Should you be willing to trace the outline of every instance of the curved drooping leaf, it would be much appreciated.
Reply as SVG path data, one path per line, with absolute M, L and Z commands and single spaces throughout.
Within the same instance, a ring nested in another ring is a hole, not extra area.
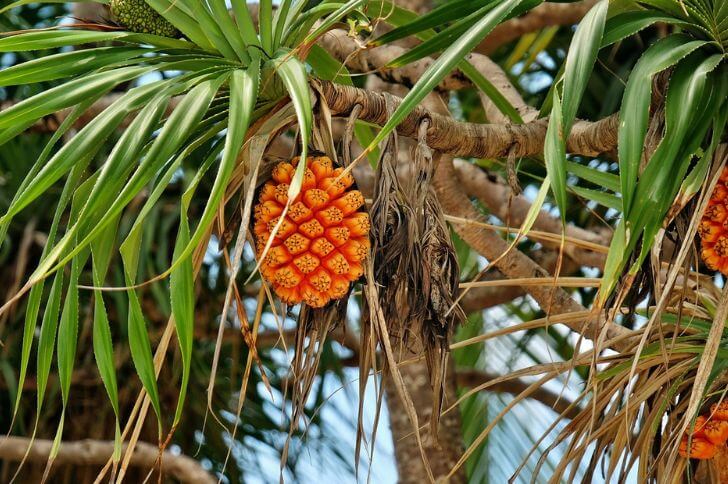
M 566 58 L 563 82 L 563 106 L 558 90 L 554 90 L 552 109 L 545 141 L 544 156 L 548 174 L 551 179 L 553 193 L 560 211 L 562 223 L 565 223 L 567 206 L 566 193 L 566 143 L 586 86 L 590 76 L 601 44 L 608 5 L 608 1 L 601 1 L 591 9 L 578 26 Z
M 465 54 L 473 49 L 479 42 L 519 4 L 525 0 L 506 0 L 495 7 L 473 25 L 470 29 L 448 48 L 442 54 L 427 70 L 410 91 L 383 127 L 367 149 L 370 150 L 392 132 L 402 121 L 425 97 L 462 59 Z
M 631 210 L 640 159 L 644 146 L 644 140 L 646 135 L 652 88 L 651 78 L 659 72 L 671 66 L 705 43 L 701 41 L 691 41 L 688 37 L 681 35 L 672 35 L 659 41 L 645 52 L 633 70 L 628 80 L 620 111 L 620 117 L 618 149 L 621 184 L 621 192 L 624 199 L 624 209 L 627 214 Z

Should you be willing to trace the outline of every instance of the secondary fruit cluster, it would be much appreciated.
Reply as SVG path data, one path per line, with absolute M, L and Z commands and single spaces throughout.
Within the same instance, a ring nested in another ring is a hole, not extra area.
M 715 456 L 720 446 L 724 446 L 728 438 L 728 402 L 724 401 L 719 404 L 712 405 L 710 412 L 707 416 L 702 415 L 697 417 L 693 429 L 692 438 L 687 432 L 683 435 L 680 443 L 679 452 L 682 457 L 698 459 L 709 459 Z
M 370 249 L 369 234 L 370 224 L 368 214 L 358 210 L 365 204 L 361 192 L 353 188 L 354 178 L 339 167 L 335 168 L 328 157 L 308 157 L 301 192 L 290 204 L 285 215 L 289 186 L 299 159 L 295 158 L 289 163 L 280 163 L 273 169 L 272 178 L 262 187 L 254 214 L 257 256 L 261 257 L 271 234 L 275 234 L 272 243 L 262 260 L 260 267 L 263 277 L 271 283 L 277 295 L 285 302 L 292 305 L 303 302 L 314 308 L 324 307 L 329 301 L 342 298 L 348 293 L 350 284 L 360 278 L 364 272 L 363 265 Z
M 725 168 L 711 196 L 707 207 L 702 217 L 698 230 L 701 240 L 701 256 L 707 267 L 728 275 L 728 168 Z
M 145 33 L 174 38 L 179 37 L 179 31 L 169 22 L 156 11 L 144 0 L 111 0 L 110 5 L 110 10 L 115 20 L 121 25 L 133 32 L 140 33 Z

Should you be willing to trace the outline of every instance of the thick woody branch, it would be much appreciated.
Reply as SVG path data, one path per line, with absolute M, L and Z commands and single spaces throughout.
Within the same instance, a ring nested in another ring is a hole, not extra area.
M 490 54 L 499 47 L 520 37 L 525 34 L 537 31 L 545 27 L 572 25 L 578 23 L 598 0 L 585 0 L 580 2 L 570 3 L 544 3 L 531 10 L 523 16 L 509 20 L 496 27 L 477 48 L 477 53 Z
M 483 158 L 504 157 L 510 154 L 517 157 L 531 156 L 542 153 L 548 120 L 542 119 L 521 125 L 483 124 L 460 122 L 418 106 L 407 116 L 397 128 L 398 134 L 415 139 L 421 121 L 428 120 L 427 145 L 440 152 L 454 156 Z M 400 106 L 402 99 L 384 93 L 374 92 L 350 86 L 344 86 L 325 81 L 319 81 L 321 91 L 333 115 L 348 116 L 357 104 L 363 106 L 358 119 L 382 126 L 388 120 L 387 96 L 393 106 Z M 615 149 L 617 141 L 618 115 L 612 115 L 597 122 L 580 121 L 575 124 L 567 141 L 567 152 L 589 156 L 594 156 Z
M 72 442 L 62 442 L 54 463 L 82 466 L 93 466 L 104 465 L 112 455 L 114 447 L 113 441 L 84 440 Z M 165 450 L 161 460 L 161 472 L 183 483 L 198 484 L 213 483 L 218 482 L 196 460 L 184 455 L 177 455 Z M 31 445 L 26 461 L 44 463 L 48 461 L 53 442 L 45 439 L 36 439 L 31 443 L 31 439 L 11 436 L 0 438 L 0 459 L 11 461 L 21 461 L 29 445 Z M 146 469 L 153 469 L 157 464 L 158 450 L 157 446 L 142 442 L 137 442 L 129 465 Z
M 470 163 L 460 160 L 454 160 L 453 164 L 459 180 L 468 195 L 477 197 L 492 214 L 510 226 L 517 227 L 523 223 L 531 207 L 531 202 L 523 196 L 515 196 L 509 201 L 510 189 L 504 181 L 491 178 L 485 171 Z M 573 260 L 585 266 L 603 267 L 606 258 L 606 254 L 575 247 L 567 244 L 564 248 L 565 253 Z M 565 230 L 566 235 L 578 239 L 598 244 L 609 245 L 609 238 L 599 233 L 568 224 Z M 562 228 L 560 219 L 549 214 L 542 210 L 535 220 L 533 228 L 542 231 L 557 234 L 561 233 Z M 558 247 L 559 243 L 550 243 L 543 241 L 543 246 Z
M 489 261 L 506 276 L 511 278 L 528 277 L 550 277 L 549 273 L 527 256 L 516 249 L 509 250 L 509 244 L 495 233 L 478 225 L 455 224 L 454 228 L 464 241 Z M 433 181 L 440 202 L 446 212 L 465 219 L 478 220 L 480 216 L 460 187 L 451 159 L 443 156 L 440 161 Z M 541 286 L 532 286 L 525 288 L 547 314 L 556 314 L 586 311 L 586 309 L 570 297 L 568 293 L 559 287 Z M 607 339 L 618 338 L 628 338 L 630 331 L 625 328 L 612 323 L 605 323 L 603 319 L 595 314 L 580 321 L 568 323 L 567 327 L 595 341 L 605 330 Z

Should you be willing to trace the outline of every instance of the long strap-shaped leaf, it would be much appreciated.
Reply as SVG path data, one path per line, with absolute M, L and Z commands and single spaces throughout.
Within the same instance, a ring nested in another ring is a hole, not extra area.
M 173 25 L 188 38 L 200 47 L 204 49 L 210 50 L 214 48 L 213 44 L 209 41 L 207 36 L 196 19 L 190 13 L 183 11 L 182 7 L 185 3 L 175 1 L 165 0 L 144 0 L 155 10 Z
M 570 46 L 565 63 L 565 70 L 563 82 L 563 106 L 557 88 L 553 93 L 553 104 L 545 141 L 544 155 L 547 171 L 552 184 L 552 189 L 560 212 L 562 223 L 565 223 L 567 206 L 566 167 L 566 141 L 593 68 L 601 44 L 608 5 L 607 0 L 602 0 L 590 10 L 579 25 Z
M 707 43 L 702 41 L 690 41 L 685 35 L 673 35 L 660 40 L 652 46 L 643 54 L 630 75 L 625 91 L 620 111 L 620 120 L 618 136 L 618 149 L 622 196 L 624 200 L 623 204 L 626 214 L 631 210 L 634 192 L 636 187 L 637 174 L 646 136 L 652 88 L 651 78 L 657 73 L 671 66 L 696 49 Z
M 76 45 L 101 42 L 125 37 L 129 33 L 121 32 L 105 32 L 78 30 L 44 30 L 40 31 L 33 31 L 10 36 L 0 39 L 0 52 L 15 52 L 39 50 L 43 50 L 72 45 Z
M 499 23 L 523 0 L 506 0 L 491 10 L 461 37 L 448 48 L 443 53 L 427 70 L 417 82 L 398 107 L 367 149 L 370 150 L 396 128 L 402 121 L 439 83 L 461 60 L 469 52 Z
M 274 61 L 276 71 L 286 87 L 295 109 L 299 125 L 301 144 L 300 162 L 297 167 L 288 190 L 288 198 L 290 203 L 299 194 L 302 184 L 306 166 L 305 162 L 311 133 L 313 125 L 312 107 L 308 82 L 308 76 L 304 65 L 289 53 L 285 53 Z
M 44 286 L 42 282 L 32 287 L 26 307 L 21 352 L 21 358 L 18 382 L 18 388 L 22 389 L 26 377 L 37 319 L 39 313 Z M 21 185 L 21 189 L 34 177 L 49 155 L 52 148 L 55 144 L 67 131 L 84 111 L 89 106 L 94 102 L 93 98 L 77 107 L 63 122 L 53 135 L 29 173 L 30 178 L 26 178 Z M 47 257 L 54 242 L 61 218 L 70 200 L 77 181 L 76 177 L 72 176 L 67 182 L 57 204 L 56 209 L 47 237 L 46 244 L 41 255 L 41 260 Z M 13 415 L 14 419 L 18 409 L 22 395 L 22 391 L 18 391 L 14 406 Z M 0 230 L 0 240 L 2 240 L 8 225 L 1 225 Z
M 60 255 L 54 251 L 56 257 L 52 260 L 45 261 L 31 274 L 30 282 L 43 278 L 49 272 L 62 266 L 99 234 L 110 221 L 114 219 L 154 175 L 163 167 L 165 162 L 184 144 L 207 111 L 212 98 L 225 78 L 219 79 L 205 80 L 188 92 L 166 121 L 160 133 L 151 146 L 137 169 L 121 191 L 107 208 L 103 217 L 99 217 L 99 222 L 78 243 L 69 253 L 59 260 Z
M 172 311 L 183 364 L 182 377 L 177 405 L 172 426 L 176 427 L 181 417 L 189 382 L 191 363 L 194 326 L 194 269 L 192 257 L 181 258 L 184 251 L 190 244 L 190 233 L 188 217 L 189 205 L 198 186 L 208 168 L 219 154 L 219 149 L 215 149 L 210 154 L 199 170 L 182 197 L 180 208 L 180 225 L 173 255 L 173 260 L 180 260 L 178 265 L 170 274 L 170 291 Z
M 242 147 L 257 99 L 258 88 L 260 73 L 259 64 L 256 60 L 247 70 L 235 70 L 230 77 L 230 101 L 229 122 L 222 159 L 204 211 L 187 246 L 173 263 L 169 270 L 172 271 L 179 262 L 190 256 L 213 220 L 221 202 L 228 182 L 235 166 L 236 161 Z
M 218 24 L 222 32 L 238 59 L 246 64 L 250 63 L 250 57 L 246 50 L 247 46 L 239 30 L 233 21 L 227 8 L 225 0 L 208 0 L 215 22 Z
M 260 46 L 260 39 L 258 38 L 254 23 L 246 2 L 245 0 L 231 0 L 232 7 L 238 29 L 245 43 L 250 46 Z
M 7 212 L 0 220 L 12 217 L 43 193 L 54 183 L 73 167 L 79 158 L 92 155 L 99 151 L 103 142 L 116 128 L 128 114 L 141 108 L 156 92 L 159 86 L 152 84 L 133 89 L 117 100 L 108 108 L 86 125 L 70 142 L 63 146 L 56 155 L 51 158 L 17 198 L 9 207 Z
M 121 443 L 120 420 L 118 392 L 113 345 L 109 321 L 102 291 L 96 289 L 94 294 L 93 330 L 92 335 L 94 356 L 99 373 L 105 388 L 115 416 L 115 429 L 113 461 L 118 463 L 121 453 Z M 94 286 L 99 287 L 104 286 L 104 281 L 113 252 L 117 229 L 117 223 L 115 219 L 91 245 L 90 249 L 93 257 L 92 271 Z
M 642 239 L 642 248 L 630 271 L 635 272 L 649 252 L 657 230 L 661 227 L 666 213 L 673 202 L 685 174 L 712 121 L 714 115 L 725 101 L 726 82 L 714 89 L 709 75 L 720 62 L 720 54 L 703 60 L 698 55 L 679 63 L 671 79 L 667 97 L 665 118 L 666 128 L 665 136 L 651 158 L 634 189 L 634 200 L 631 211 L 625 213 L 625 218 L 618 226 L 608 254 L 600 289 L 598 303 L 603 303 L 610 294 L 630 255 L 636 248 L 638 241 Z M 683 109 L 689 101 L 693 109 Z
M 32 124 L 42 117 L 59 111 L 70 106 L 77 104 L 99 92 L 107 91 L 120 83 L 139 77 L 151 69 L 150 67 L 127 67 L 85 76 L 48 90 L 24 100 L 14 105 L 0 113 L 0 130 L 21 126 L 24 128 Z
M 85 73 L 123 61 L 127 61 L 145 53 L 153 52 L 153 49 L 128 47 L 99 47 L 101 48 L 79 50 L 46 56 L 9 67 L 0 71 L 0 87 L 11 86 L 41 82 L 63 78 Z

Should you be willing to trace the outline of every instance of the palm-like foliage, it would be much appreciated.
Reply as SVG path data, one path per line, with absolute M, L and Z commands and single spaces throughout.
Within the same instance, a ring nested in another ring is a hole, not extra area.
M 244 230 L 227 262 L 206 263 L 210 250 L 233 205 L 247 228 L 257 178 L 268 142 L 296 123 L 303 159 L 313 143 L 314 120 L 309 81 L 311 76 L 351 83 L 342 66 L 315 43 L 321 35 L 345 17 L 354 33 L 379 19 L 393 28 L 369 42 L 380 46 L 414 36 L 419 43 L 388 65 L 401 67 L 434 54 L 437 58 L 376 135 L 360 122 L 355 133 L 368 154 L 453 70 L 457 68 L 515 124 L 524 120 L 499 91 L 464 58 L 495 26 L 542 3 L 529 0 L 450 1 L 421 17 L 383 1 L 326 1 L 312 7 L 305 1 L 261 2 L 256 20 L 242 2 L 232 2 L 232 16 L 222 0 L 146 0 L 182 33 L 179 39 L 129 32 L 115 25 L 72 24 L 49 30 L 18 32 L 0 39 L 0 51 L 23 56 L 28 61 L 0 71 L 0 87 L 22 100 L 0 113 L 0 144 L 5 153 L 26 149 L 27 132 L 42 118 L 62 112 L 61 124 L 38 152 L 24 177 L 14 176 L 0 218 L 0 240 L 27 218 L 28 212 L 45 200 L 55 208 L 43 221 L 51 228 L 37 267 L 0 312 L 13 308 L 27 295 L 22 335 L 13 358 L 21 388 L 34 369 L 37 389 L 36 414 L 41 415 L 51 399 L 48 393 L 56 365 L 60 394 L 56 443 L 60 442 L 73 401 L 70 392 L 85 311 L 89 312 L 94 361 L 111 404 L 118 463 L 127 398 L 120 398 L 121 374 L 114 360 L 120 346 L 127 348 L 140 384 L 157 417 L 156 433 L 160 440 L 179 426 L 186 393 L 200 391 L 201 353 L 214 362 L 206 402 L 194 399 L 197 414 L 205 414 L 219 390 L 219 373 L 232 371 L 233 390 L 224 393 L 225 405 L 236 408 L 239 385 L 279 386 L 279 378 L 239 374 L 212 344 L 195 344 L 195 304 L 214 292 L 224 316 L 233 308 L 247 331 L 256 332 L 262 317 L 247 318 L 245 301 L 226 280 L 255 273 L 255 262 L 243 252 Z M 714 154 L 723 136 L 728 115 L 728 6 L 719 0 L 645 0 L 626 6 L 599 2 L 572 35 L 552 28 L 522 40 L 501 61 L 525 79 L 533 73 L 550 75 L 556 81 L 529 98 L 550 116 L 543 158 L 524 159 L 518 167 L 521 183 L 541 188 L 520 231 L 528 233 L 550 190 L 563 223 L 583 215 L 572 202 L 584 198 L 597 213 L 618 220 L 598 293 L 580 290 L 580 297 L 616 320 L 643 290 L 635 285 L 665 234 L 687 217 L 710 185 Z M 683 246 L 660 292 L 652 295 L 635 346 L 614 357 L 576 357 L 568 337 L 535 328 L 522 341 L 506 343 L 541 364 L 545 358 L 528 341 L 549 341 L 562 361 L 572 360 L 577 376 L 590 384 L 575 400 L 571 424 L 558 427 L 555 444 L 570 443 L 552 454 L 536 436 L 522 443 L 545 454 L 539 462 L 531 458 L 523 472 L 562 476 L 571 464 L 574 475 L 589 475 L 601 458 L 610 459 L 606 477 L 629 474 L 637 456 L 643 478 L 680 470 L 674 444 L 698 408 L 724 384 L 720 357 L 725 336 L 708 323 L 726 305 L 710 290 L 690 287 L 678 298 L 676 279 L 696 232 L 693 227 L 681 233 Z M 616 163 L 605 157 L 592 164 L 566 154 L 567 139 L 578 115 L 605 115 L 621 104 Z M 623 54 L 625 67 L 634 64 L 621 96 L 619 86 L 593 110 L 590 101 L 601 96 L 595 65 L 605 62 L 602 51 L 658 22 L 679 28 L 639 53 Z M 471 476 L 482 476 L 490 461 L 482 445 L 484 423 L 502 409 L 475 395 L 462 402 Z M 265 442 L 274 426 L 264 410 L 264 391 L 244 406 L 243 431 Z M 174 330 L 179 344 L 179 363 L 171 371 L 152 352 L 155 332 L 162 333 L 156 353 L 163 356 Z M 485 349 L 475 345 L 455 354 L 459 366 L 484 368 Z M 102 98 L 113 102 L 77 132 L 74 124 Z M 169 396 L 158 382 L 170 373 L 179 381 L 179 397 Z M 457 94 L 464 117 L 482 118 L 465 93 Z M 221 432 L 208 457 L 219 464 L 228 434 Z M 291 201 L 300 190 L 305 164 L 300 162 L 288 194 Z M 540 316 L 528 306 L 507 308 L 527 320 Z M 555 365 L 549 379 L 570 374 L 573 367 Z M 484 324 L 477 319 L 462 338 L 475 337 Z M 22 410 L 22 392 L 14 392 L 14 414 Z M 193 440 L 194 429 L 180 428 L 181 439 Z M 19 0 L 0 10 L 5 13 L 30 2 Z M 163 315 L 150 328 L 151 306 Z M 245 349 L 249 367 L 260 356 Z M 698 298 L 701 304 L 692 304 L 686 320 L 683 305 Z M 568 53 L 559 70 L 560 52 L 568 44 Z M 481 160 L 482 167 L 500 167 L 491 160 Z M 127 326 L 118 332 L 113 323 L 124 320 Z M 624 432 L 627 428 L 641 432 L 637 438 Z M 36 362 L 31 358 L 37 333 Z M 51 48 L 54 54 L 33 57 Z M 263 354 L 261 364 L 274 364 Z

